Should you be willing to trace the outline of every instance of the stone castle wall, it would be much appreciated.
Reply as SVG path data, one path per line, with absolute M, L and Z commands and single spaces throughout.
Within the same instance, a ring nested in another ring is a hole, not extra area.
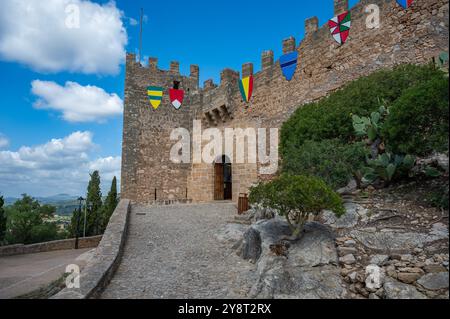
M 169 71 L 158 70 L 155 59 L 150 59 L 148 69 L 136 63 L 133 54 L 127 57 L 122 165 L 122 196 L 139 202 L 148 202 L 154 200 L 154 190 L 157 189 L 157 199 L 182 199 L 186 197 L 195 201 L 209 201 L 213 199 L 214 177 L 214 164 L 174 164 L 169 161 L 170 148 L 175 142 L 169 140 L 170 131 L 178 126 L 192 129 L 192 119 L 202 120 L 203 128 L 216 127 L 222 130 L 226 127 L 278 128 L 297 108 L 306 103 L 320 99 L 351 81 L 382 68 L 389 68 L 402 63 L 424 64 L 443 51 L 448 51 L 448 0 L 416 0 L 410 8 L 406 10 L 400 7 L 395 0 L 362 0 L 351 9 L 352 25 L 347 42 L 341 46 L 334 41 L 326 24 L 320 28 L 317 18 L 308 19 L 305 24 L 306 36 L 297 47 L 294 37 L 283 41 L 283 53 L 298 50 L 299 60 L 294 78 L 290 81 L 284 80 L 278 61 L 274 62 L 273 51 L 263 51 L 262 56 L 262 70 L 254 74 L 254 92 L 250 103 L 243 102 L 238 87 L 239 72 L 227 69 L 221 73 L 221 82 L 218 86 L 210 80 L 204 82 L 203 88 L 199 88 L 198 82 L 199 68 L 191 65 L 191 73 L 189 77 L 179 75 L 177 63 L 172 63 Z M 149 105 L 146 90 L 147 86 L 154 85 L 170 88 L 174 80 L 180 81 L 186 95 L 182 108 L 177 111 L 171 107 L 167 92 L 160 107 L 155 112 Z M 248 188 L 259 179 L 267 177 L 258 173 L 259 164 L 232 164 L 233 190 L 233 200 L 237 200 L 239 193 L 248 192 Z M 366 24 L 367 14 L 364 9 L 370 4 L 377 4 L 380 9 L 380 29 L 367 29 Z M 335 0 L 335 13 L 340 14 L 348 8 L 347 0 Z M 242 77 L 253 74 L 253 64 L 247 63 L 242 66 Z

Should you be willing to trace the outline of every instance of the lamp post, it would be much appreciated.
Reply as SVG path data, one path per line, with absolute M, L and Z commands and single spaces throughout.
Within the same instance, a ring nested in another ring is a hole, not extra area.
M 76 226 L 75 234 L 76 232 L 75 245 L 75 249 L 78 249 L 79 239 L 79 227 L 81 212 L 82 200 L 83 202 L 84 198 L 80 196 L 78 199 L 79 203 L 79 207 L 77 219 Z

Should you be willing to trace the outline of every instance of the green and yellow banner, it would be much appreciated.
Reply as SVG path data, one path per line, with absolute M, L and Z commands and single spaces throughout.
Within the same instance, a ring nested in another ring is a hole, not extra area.
M 162 101 L 163 93 L 164 89 L 161 87 L 149 86 L 147 89 L 147 91 L 150 103 L 155 110 L 158 108 Z

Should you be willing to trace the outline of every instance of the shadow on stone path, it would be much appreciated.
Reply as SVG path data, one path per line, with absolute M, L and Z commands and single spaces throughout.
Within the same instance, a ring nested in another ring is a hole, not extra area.
M 220 243 L 214 236 L 236 213 L 236 208 L 234 204 L 227 202 L 194 205 L 164 206 L 154 207 L 134 206 L 131 213 L 128 237 L 121 263 L 114 277 L 103 293 L 102 298 L 225 298 L 229 295 L 230 285 L 239 273 L 253 267 L 241 259 L 227 247 Z

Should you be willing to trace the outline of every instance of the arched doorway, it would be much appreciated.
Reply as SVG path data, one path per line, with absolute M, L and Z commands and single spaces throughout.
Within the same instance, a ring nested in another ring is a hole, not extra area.
M 214 170 L 215 174 L 214 179 L 214 200 L 232 200 L 232 171 L 231 162 L 226 155 L 222 155 L 216 159 L 214 166 Z

